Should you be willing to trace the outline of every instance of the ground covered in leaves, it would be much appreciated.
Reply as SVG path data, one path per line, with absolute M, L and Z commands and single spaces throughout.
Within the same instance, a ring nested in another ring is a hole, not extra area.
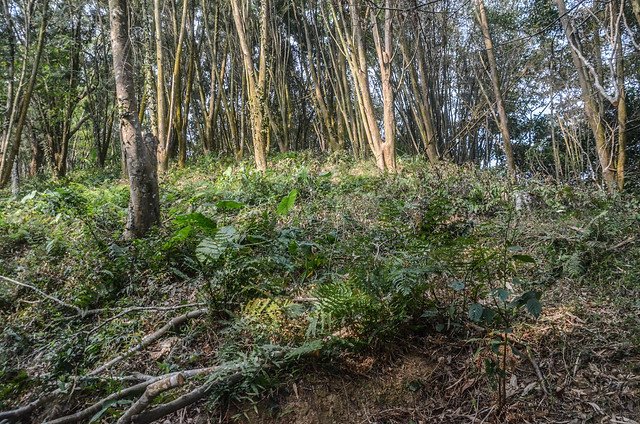
M 377 175 L 370 163 L 358 163 L 340 155 L 322 158 L 298 154 L 278 157 L 265 176 L 253 172 L 251 164 L 211 160 L 162 177 L 163 226 L 145 239 L 127 243 L 122 239 L 128 192 L 125 182 L 107 173 L 77 173 L 67 181 L 30 181 L 16 198 L 3 192 L 0 203 L 0 407 L 0 422 L 163 422 L 284 422 L 288 423 L 385 422 L 635 423 L 640 417 L 640 202 L 634 193 L 610 196 L 591 185 L 557 185 L 530 177 L 513 186 L 499 173 L 445 165 L 434 170 L 420 160 L 403 160 L 399 176 Z

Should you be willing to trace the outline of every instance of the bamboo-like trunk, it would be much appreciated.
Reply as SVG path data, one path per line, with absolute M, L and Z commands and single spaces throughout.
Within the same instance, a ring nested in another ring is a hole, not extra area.
M 232 12 L 240 45 L 248 91 L 247 93 L 253 130 L 254 157 L 257 169 L 262 172 L 266 172 L 267 166 L 266 158 L 269 129 L 265 114 L 266 65 L 269 11 L 268 0 L 262 0 L 260 8 L 260 36 L 259 47 L 260 51 L 257 76 L 255 71 L 251 51 L 249 47 L 246 34 L 244 18 L 240 7 L 239 0 L 231 0 Z
M 512 179 L 516 179 L 516 168 L 513 153 L 510 133 L 509 128 L 509 121 L 506 112 L 494 50 L 491 34 L 484 4 L 484 0 L 476 0 L 478 15 L 478 19 L 483 36 L 487 58 L 489 64 L 490 76 L 498 114 L 498 124 L 503 140 L 503 146 L 509 174 Z
M 575 31 L 569 17 L 564 0 L 556 0 L 563 29 L 570 46 L 570 51 L 578 77 L 579 82 L 586 115 L 595 140 L 596 147 L 596 151 L 602 171 L 604 181 L 609 190 L 613 190 L 615 186 L 615 174 L 612 164 L 612 154 L 611 149 L 607 142 L 604 126 L 599 110 L 588 81 L 587 72 L 583 63 L 576 51 L 575 47 L 579 45 Z

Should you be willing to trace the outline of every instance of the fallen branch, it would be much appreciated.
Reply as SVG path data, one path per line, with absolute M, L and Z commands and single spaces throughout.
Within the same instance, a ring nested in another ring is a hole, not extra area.
M 46 424 L 68 424 L 77 423 L 87 419 L 96 414 L 110 403 L 128 396 L 139 393 L 147 389 L 147 387 L 157 382 L 168 379 L 180 373 L 186 379 L 194 376 L 211 373 L 218 367 L 209 367 L 178 372 L 151 378 L 151 379 L 121 390 L 106 397 L 83 409 L 73 414 L 57 418 L 51 421 L 47 421 Z
M 206 383 L 178 398 L 172 401 L 154 408 L 134 418 L 133 424 L 148 424 L 158 420 L 170 414 L 178 411 L 200 400 L 206 396 L 218 385 L 223 384 L 219 380 L 218 384 Z M 224 379 L 224 383 L 229 386 L 239 383 L 244 377 L 243 372 L 238 372 Z
M 156 341 L 170 330 L 181 325 L 189 319 L 198 317 L 207 313 L 209 309 L 199 309 L 174 318 L 157 331 L 147 336 L 139 343 L 120 355 L 95 369 L 79 379 L 87 379 L 96 376 L 117 363 Z M 168 376 L 162 376 L 162 377 L 148 378 L 143 382 L 113 394 L 88 408 L 73 415 L 68 420 L 64 417 L 50 422 L 55 424 L 68 423 L 75 423 L 89 415 L 97 412 L 103 407 L 105 403 L 136 393 L 145 389 L 148 385 Z M 24 406 L 11 410 L 0 413 L 0 422 L 5 419 L 14 422 L 19 420 L 20 418 L 28 415 L 44 404 L 49 402 L 62 393 L 61 389 L 57 389 L 45 395 Z M 22 286 L 24 283 L 15 282 Z M 0 276 L 4 279 L 8 278 Z
M 239 383 L 244 377 L 243 371 L 238 371 L 221 379 L 205 383 L 193 390 L 168 403 L 160 405 L 146 412 L 134 417 L 132 423 L 137 424 L 148 424 L 158 420 L 170 414 L 178 411 L 200 400 L 212 392 L 215 388 L 223 385 L 227 386 L 231 386 Z
M 117 356 L 106 363 L 96 368 L 86 375 L 90 376 L 98 375 L 115 364 L 128 357 L 134 353 L 148 346 L 156 341 L 170 330 L 181 325 L 190 319 L 199 317 L 207 313 L 209 309 L 199 309 L 176 317 L 171 320 L 161 328 L 153 333 L 144 337 L 141 342 L 132 347 L 122 354 Z
M 57 389 L 47 395 L 40 397 L 32 402 L 22 407 L 7 411 L 3 412 L 0 412 L 0 424 L 5 420 L 11 423 L 12 422 L 18 422 L 20 418 L 21 418 L 30 414 L 39 407 L 43 404 L 49 402 L 62 392 L 60 389 Z
M 191 304 L 186 304 L 171 306 L 159 306 L 137 307 L 132 307 L 124 309 L 117 314 L 107 319 L 88 333 L 90 334 L 96 332 L 107 324 L 125 315 L 136 312 L 149 311 L 169 311 L 193 307 L 201 307 L 206 306 L 206 303 L 189 303 Z M 83 317 L 94 315 L 111 310 L 107 308 L 89 310 L 84 312 Z
M 532 354 L 531 349 L 527 346 L 525 346 L 527 354 L 527 357 L 532 366 L 533 367 L 542 389 L 546 396 L 550 395 L 549 391 L 547 387 L 547 382 L 539 367 Z
M 27 288 L 36 292 L 41 296 L 58 304 L 66 308 L 75 310 L 79 316 L 83 313 L 82 309 L 74 305 L 69 304 L 57 298 L 46 293 L 34 286 L 30 284 L 24 283 L 8 277 L 0 275 L 0 279 L 18 286 L 22 287 Z
M 153 383 L 148 386 L 143 394 L 120 418 L 117 422 L 117 424 L 129 424 L 134 416 L 138 415 L 146 409 L 153 399 L 163 392 L 177 387 L 183 385 L 185 382 L 185 378 L 183 374 L 179 373 Z
M 247 364 L 255 365 L 263 369 L 269 368 L 270 364 L 265 364 L 264 359 L 252 364 L 246 361 L 236 364 L 231 367 L 220 367 L 220 370 L 224 371 L 224 375 L 211 379 L 195 389 L 170 402 L 158 406 L 135 417 L 132 422 L 134 424 L 148 424 L 158 420 L 170 414 L 178 411 L 198 401 L 208 395 L 219 386 L 232 386 L 241 382 L 245 377 Z M 285 357 L 285 351 L 274 351 L 269 356 L 269 360 Z

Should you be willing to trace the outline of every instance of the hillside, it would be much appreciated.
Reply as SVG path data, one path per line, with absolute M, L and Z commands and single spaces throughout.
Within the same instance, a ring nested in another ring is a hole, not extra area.
M 632 193 L 609 195 L 590 186 L 559 184 L 531 177 L 512 185 L 500 171 L 453 165 L 428 166 L 421 158 L 400 158 L 398 175 L 384 175 L 370 165 L 339 154 L 317 157 L 305 152 L 274 157 L 265 175 L 255 171 L 252 163 L 210 157 L 160 177 L 162 225 L 144 239 L 123 239 L 130 187 L 114 173 L 76 170 L 65 180 L 28 180 L 17 197 L 4 190 L 0 198 L 0 409 L 0 422 L 148 422 L 166 415 L 165 422 L 363 423 L 576 422 L 636 423 L 640 416 L 640 200 Z

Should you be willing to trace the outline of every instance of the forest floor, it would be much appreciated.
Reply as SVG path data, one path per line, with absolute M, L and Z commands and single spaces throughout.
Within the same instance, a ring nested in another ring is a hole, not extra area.
M 506 405 L 501 412 L 497 410 L 495 389 L 487 379 L 478 354 L 481 344 L 476 338 L 435 335 L 417 337 L 400 342 L 386 351 L 348 354 L 329 365 L 309 366 L 304 375 L 279 390 L 275 396 L 262 402 L 257 414 L 245 406 L 242 410 L 244 422 L 278 423 L 464 423 L 502 422 L 515 423 L 640 423 L 640 353 L 637 342 L 639 323 L 637 300 L 635 307 L 629 302 L 624 306 L 607 299 L 595 299 L 579 289 L 560 293 L 547 293 L 544 311 L 537 325 L 518 328 L 514 333 L 530 347 L 533 363 L 526 358 L 509 357 Z M 548 395 L 541 388 L 542 380 L 547 387 Z M 542 379 L 536 374 L 535 367 L 539 368 Z M 636 337 L 634 343 L 628 337 Z
M 640 411 L 640 200 L 634 192 L 611 197 L 591 185 L 560 185 L 529 177 L 515 186 L 497 172 L 449 166 L 432 169 L 421 160 L 402 160 L 400 176 L 378 175 L 370 165 L 339 156 L 321 158 L 298 154 L 279 156 L 265 176 L 253 172 L 251 164 L 211 160 L 161 177 L 163 225 L 143 240 L 129 242 L 122 239 L 128 194 L 125 182 L 107 173 L 77 172 L 66 181 L 28 181 L 17 198 L 0 192 L 0 422 L 157 422 L 342 423 L 639 423 Z

